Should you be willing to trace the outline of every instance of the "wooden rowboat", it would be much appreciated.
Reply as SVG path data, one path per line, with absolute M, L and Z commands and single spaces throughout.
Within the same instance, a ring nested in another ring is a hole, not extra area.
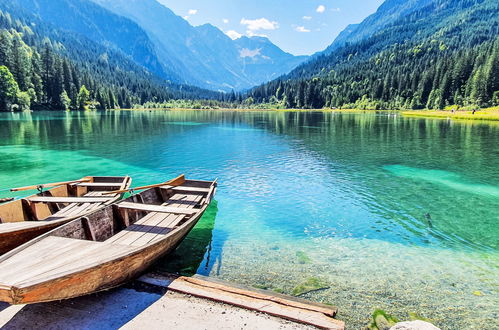
M 185 180 L 181 185 L 175 186 L 165 185 L 149 189 L 128 198 L 116 204 L 105 207 L 85 217 L 79 218 L 27 243 L 0 257 L 0 300 L 12 304 L 25 304 L 65 299 L 84 295 L 118 286 L 139 275 L 159 258 L 175 249 L 198 221 L 208 206 L 216 191 L 216 182 Z
M 129 187 L 131 183 L 131 177 L 126 176 L 122 177 L 86 177 L 79 180 L 47 185 L 45 187 L 57 186 L 50 189 L 31 196 L 0 205 L 0 254 L 5 253 L 59 226 L 118 201 L 123 195 L 118 193 L 104 195 L 104 193 L 117 189 L 124 189 Z M 35 189 L 36 186 L 12 189 L 16 191 Z

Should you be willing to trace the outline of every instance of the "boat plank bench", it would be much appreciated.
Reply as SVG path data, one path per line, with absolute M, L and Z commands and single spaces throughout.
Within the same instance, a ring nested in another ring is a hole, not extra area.
M 71 184 L 71 186 L 88 187 L 116 187 L 118 188 L 122 186 L 122 184 L 120 183 L 109 183 L 103 182 L 105 183 L 86 182 L 81 182 L 83 183 L 77 183 Z
M 113 199 L 113 197 L 58 197 L 40 196 L 35 197 L 27 198 L 28 201 L 34 203 L 100 203 L 109 201 Z
M 141 211 L 161 213 L 185 214 L 190 215 L 197 213 L 197 210 L 193 209 L 174 207 L 159 205 L 150 205 L 138 203 L 124 202 L 117 204 L 117 206 L 122 209 L 131 209 Z
M 171 190 L 178 191 L 190 192 L 197 193 L 208 193 L 210 190 L 210 188 L 191 187 L 183 186 L 162 186 L 161 189 Z
M 186 216 L 169 213 L 151 212 L 141 219 L 121 232 L 107 240 L 108 243 L 122 244 L 124 245 L 141 246 L 152 242 L 167 234 L 177 226 Z M 185 210 L 190 209 L 197 212 L 194 208 L 202 199 L 202 195 L 191 195 L 175 194 L 165 203 L 159 206 L 165 209 L 171 209 L 178 210 L 177 206 L 185 206 Z M 143 204 L 137 204 L 139 205 L 148 206 Z M 129 203 L 133 204 L 137 203 Z

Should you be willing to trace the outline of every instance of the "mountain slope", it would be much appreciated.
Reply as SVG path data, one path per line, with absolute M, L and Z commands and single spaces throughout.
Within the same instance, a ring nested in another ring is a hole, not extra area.
M 499 3 L 495 0 L 436 0 L 412 1 L 388 0 L 376 13 L 334 42 L 330 48 L 331 54 L 325 54 L 299 67 L 283 78 L 253 90 L 250 95 L 258 101 L 267 101 L 273 96 L 290 107 L 349 106 L 383 108 L 441 108 L 453 104 L 483 106 L 499 103 L 499 14 Z
M 155 0 L 94 0 L 95 2 L 116 13 L 124 16 L 134 21 L 146 31 L 155 45 L 159 57 L 164 66 L 171 68 L 190 83 L 204 87 L 228 91 L 233 89 L 238 90 L 249 88 L 289 72 L 299 64 L 305 61 L 307 57 L 296 57 L 283 51 L 271 43 L 268 39 L 254 38 L 244 38 L 234 41 L 217 28 L 208 24 L 194 28 L 189 23 Z
M 214 92 L 169 83 L 140 66 L 120 50 L 103 45 L 77 33 L 59 29 L 53 25 L 28 12 L 15 1 L 0 1 L 0 66 L 4 72 L 10 71 L 18 95 L 7 100 L 0 100 L 0 110 L 8 110 L 7 103 L 19 103 L 24 108 L 45 108 L 60 109 L 81 107 L 79 91 L 85 86 L 89 91 L 88 99 L 82 103 L 101 108 L 129 107 L 151 101 L 160 102 L 174 98 L 217 98 L 222 96 Z
M 115 14 L 88 0 L 15 0 L 13 1 L 23 7 L 25 11 L 33 14 L 39 17 L 42 21 L 50 23 L 59 29 L 72 31 L 85 36 L 92 40 L 121 51 L 132 58 L 136 62 L 157 75 L 173 81 L 182 81 L 172 70 L 166 70 L 160 63 L 155 52 L 154 44 L 149 39 L 146 33 L 135 23 L 130 20 Z
M 377 32 L 401 19 L 403 17 L 422 9 L 432 3 L 432 0 L 387 0 L 380 6 L 376 12 L 368 17 L 362 22 L 359 24 L 353 24 L 347 27 L 323 53 L 327 55 L 332 53 L 336 49 L 348 43 L 354 43 L 371 36 Z

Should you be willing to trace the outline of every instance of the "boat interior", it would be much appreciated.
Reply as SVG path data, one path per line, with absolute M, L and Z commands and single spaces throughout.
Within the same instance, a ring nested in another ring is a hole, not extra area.
M 66 184 L 43 191 L 31 196 L 0 205 L 0 223 L 32 222 L 57 220 L 74 217 L 96 209 L 105 204 L 116 200 L 119 194 L 103 195 L 103 192 L 105 192 L 128 188 L 131 182 L 130 177 L 86 177 L 74 183 Z
M 123 245 L 136 246 L 146 245 L 160 239 L 170 232 L 198 214 L 201 209 L 209 203 L 214 191 L 216 183 L 208 181 L 201 181 L 187 180 L 180 186 L 163 186 L 149 189 L 85 217 L 80 218 L 53 231 L 51 235 L 60 237 L 99 242 L 104 242 Z
M 175 229 L 195 223 L 194 218 L 198 219 L 211 200 L 216 188 L 216 182 L 187 180 L 180 186 L 163 186 L 149 189 L 128 198 L 119 203 L 110 205 L 87 216 L 79 218 L 57 228 L 47 234 L 28 243 L 0 258 L 0 285 L 11 285 L 22 286 L 45 281 L 61 275 L 90 267 L 128 254 L 170 237 L 164 251 L 174 248 L 188 232 L 180 230 L 168 236 Z

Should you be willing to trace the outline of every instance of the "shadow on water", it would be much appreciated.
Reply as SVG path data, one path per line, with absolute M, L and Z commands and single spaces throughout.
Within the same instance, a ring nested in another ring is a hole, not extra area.
M 217 243 L 216 241 L 217 249 L 213 249 L 213 231 L 215 227 L 215 222 L 218 211 L 218 203 L 215 199 L 210 205 L 198 223 L 178 247 L 176 250 L 158 262 L 153 269 L 161 271 L 180 274 L 186 276 L 191 276 L 197 273 L 204 275 L 208 275 L 211 271 L 215 263 L 221 264 L 221 247 L 224 241 L 224 236 L 216 235 Z

